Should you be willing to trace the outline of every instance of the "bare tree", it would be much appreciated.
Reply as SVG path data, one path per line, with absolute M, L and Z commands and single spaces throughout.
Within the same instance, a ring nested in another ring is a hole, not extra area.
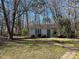
M 6 7 L 5 4 L 5 0 L 1 0 L 3 13 L 6 24 L 9 35 L 9 38 L 12 39 L 13 39 L 13 34 L 14 28 L 15 18 L 17 13 L 18 7 L 20 0 L 11 0 L 13 5 L 12 6 L 12 12 L 8 14 L 7 12 L 9 11 L 7 9 L 10 7 Z M 12 21 L 12 23 L 11 24 L 8 22 Z M 12 17 L 12 18 L 8 16 L 11 15 Z M 10 10 L 10 9 L 9 8 L 9 10 Z M 10 18 L 11 18 L 11 19 L 10 20 Z
M 29 21 L 28 16 L 28 12 L 30 8 L 30 5 L 32 1 L 30 0 L 22 0 L 21 3 L 22 1 L 22 6 L 24 10 L 24 14 L 26 15 L 27 27 L 29 33 Z
M 60 4 L 59 6 L 60 1 L 58 0 L 51 0 L 46 3 L 51 6 L 49 6 L 49 7 L 51 11 L 54 16 L 53 17 L 57 28 L 59 33 L 60 36 L 61 34 L 61 24 L 60 26 L 59 22 L 62 18 L 61 19 L 62 15 L 60 9 Z M 50 1 L 51 1 L 51 2 L 50 3 Z

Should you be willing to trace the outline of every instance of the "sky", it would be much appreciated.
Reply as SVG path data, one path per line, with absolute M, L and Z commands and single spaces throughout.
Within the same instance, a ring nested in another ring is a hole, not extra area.
M 44 20 L 46 16 L 51 20 L 51 24 L 53 20 L 53 15 L 50 9 L 48 8 L 46 9 L 44 10 L 46 11 L 44 11 L 38 15 L 37 15 L 36 19 L 37 19 L 36 23 L 38 23 L 39 19 L 41 24 L 46 22 L 42 21 Z M 32 11 L 27 12 L 29 13 L 29 22 L 33 22 L 34 24 L 35 20 L 35 14 L 34 13 L 35 11 L 34 10 Z M 47 5 L 43 6 L 43 8 L 48 6 L 45 6 Z M 33 11 L 34 11 L 34 12 L 33 13 Z M 38 13 L 37 12 L 37 14 L 38 14 Z M 44 16 L 44 14 L 45 14 L 45 15 Z
M 42 20 L 44 20 L 46 16 L 51 20 L 51 24 L 53 21 L 53 15 L 50 9 L 48 8 L 50 8 L 49 5 L 46 5 L 42 7 L 47 7 L 47 9 L 39 15 L 37 17 L 37 22 L 38 22 L 40 18 L 40 23 L 44 23 L 44 21 Z M 33 11 L 29 11 L 28 13 L 29 15 L 28 19 L 29 17 L 29 22 L 33 22 L 34 24 L 35 20 L 35 15 Z M 9 7 L 9 9 L 14 9 L 12 8 L 12 4 L 11 0 L 5 0 L 6 4 L 5 3 L 6 7 Z M 67 13 L 66 10 L 64 10 L 61 6 L 62 10 L 62 13 L 65 13 L 63 14 Z M 26 22 L 26 14 L 24 17 L 24 22 Z M 65 2 L 62 4 L 65 5 L 67 3 Z M 30 0 L 28 0 L 28 1 L 29 1 Z M 50 0 L 49 1 L 50 3 Z M 45 14 L 45 15 L 44 16 L 44 14 Z M 38 18 L 39 18 L 39 19 L 38 20 Z
M 47 15 L 49 19 L 50 18 L 52 23 L 53 22 L 53 16 L 54 14 L 52 14 L 51 10 L 49 9 L 49 5 L 48 6 L 46 5 L 46 7 L 48 7 L 46 10 L 47 13 L 43 12 L 40 15 L 37 16 L 37 21 L 39 21 L 39 19 L 41 20 L 40 23 L 45 23 L 43 22 L 45 16 L 44 16 L 44 13 L 45 13 L 45 15 Z M 68 2 L 67 2 L 68 0 L 61 0 L 61 1 L 59 0 L 61 2 L 59 3 L 60 5 L 59 6 L 60 6 L 60 9 L 61 11 L 60 11 L 63 16 L 68 16 Z M 28 12 L 29 13 L 29 22 L 35 22 L 35 15 L 33 11 L 30 11 Z M 10 10 L 12 6 L 11 5 L 12 5 L 12 3 L 11 0 L 5 0 L 7 4 L 6 6 L 9 6 Z M 24 22 L 26 21 L 26 16 L 24 17 Z M 79 3 L 77 3 L 77 6 L 79 6 Z M 70 8 L 70 9 L 75 10 L 73 8 Z M 50 2 L 51 0 L 48 0 Z M 77 14 L 79 14 L 79 12 Z M 70 16 L 73 17 L 73 16 Z M 38 19 L 38 18 L 40 18 Z M 29 0 L 28 0 L 29 1 Z M 71 1 L 72 1 L 72 0 Z M 61 4 L 62 3 L 62 4 Z M 45 6 L 44 6 L 45 7 Z

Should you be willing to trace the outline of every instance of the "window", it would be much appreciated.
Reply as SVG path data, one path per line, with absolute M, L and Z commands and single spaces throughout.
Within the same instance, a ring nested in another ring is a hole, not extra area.
M 35 29 L 35 33 L 37 34 L 41 34 L 41 29 Z

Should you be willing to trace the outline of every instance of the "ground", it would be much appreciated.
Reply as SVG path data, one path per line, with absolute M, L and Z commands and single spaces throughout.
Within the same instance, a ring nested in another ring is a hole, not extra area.
M 62 59 L 60 58 L 64 56 L 63 55 L 69 51 L 75 50 L 78 51 L 79 45 L 79 43 L 78 45 L 79 41 L 74 39 L 66 39 L 62 38 L 64 39 L 58 38 L 39 38 L 35 39 L 24 39 L 20 40 L 8 41 L 4 42 L 4 44 L 0 46 L 0 59 Z M 75 56 L 74 54 L 74 59 L 79 59 L 79 52 L 77 52 Z

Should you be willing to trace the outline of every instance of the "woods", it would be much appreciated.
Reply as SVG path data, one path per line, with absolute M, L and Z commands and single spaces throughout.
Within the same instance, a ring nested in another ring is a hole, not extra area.
M 0 0 L 0 59 L 32 59 L 79 59 L 79 27 L 79 0 Z
M 46 20 L 44 22 L 48 22 L 50 23 L 55 24 L 57 31 L 58 34 L 55 36 L 62 36 L 62 35 L 67 37 L 71 37 L 74 36 L 75 38 L 76 34 L 78 25 L 77 21 L 78 23 L 78 8 L 79 6 L 77 5 L 79 1 L 73 0 L 72 1 L 68 0 L 60 0 L 62 1 L 58 0 L 42 0 L 44 1 L 40 0 L 32 0 L 34 1 L 28 0 L 30 1 L 26 0 L 9 0 L 11 1 L 7 0 L 9 1 L 5 0 L 1 0 L 0 5 L 0 16 L 4 18 L 1 18 L 1 21 L 2 19 L 0 26 L 1 24 L 1 33 L 2 35 L 2 30 L 4 26 L 3 25 L 3 20 L 6 25 L 5 26 L 7 29 L 8 35 L 10 39 L 13 39 L 14 33 L 15 35 L 17 31 L 17 35 L 20 34 L 20 35 L 22 34 L 22 30 L 24 27 L 27 28 L 28 36 L 29 34 L 29 30 L 30 30 L 29 28 L 31 23 L 37 24 L 38 22 L 40 26 L 40 23 L 44 24 L 40 21 Z M 41 16 L 43 16 L 42 18 L 38 18 Z M 33 13 L 33 15 L 30 14 Z M 47 20 L 45 19 L 48 19 L 48 21 Z M 51 22 L 49 22 L 50 21 L 51 19 Z M 73 36 L 72 34 L 73 32 Z

